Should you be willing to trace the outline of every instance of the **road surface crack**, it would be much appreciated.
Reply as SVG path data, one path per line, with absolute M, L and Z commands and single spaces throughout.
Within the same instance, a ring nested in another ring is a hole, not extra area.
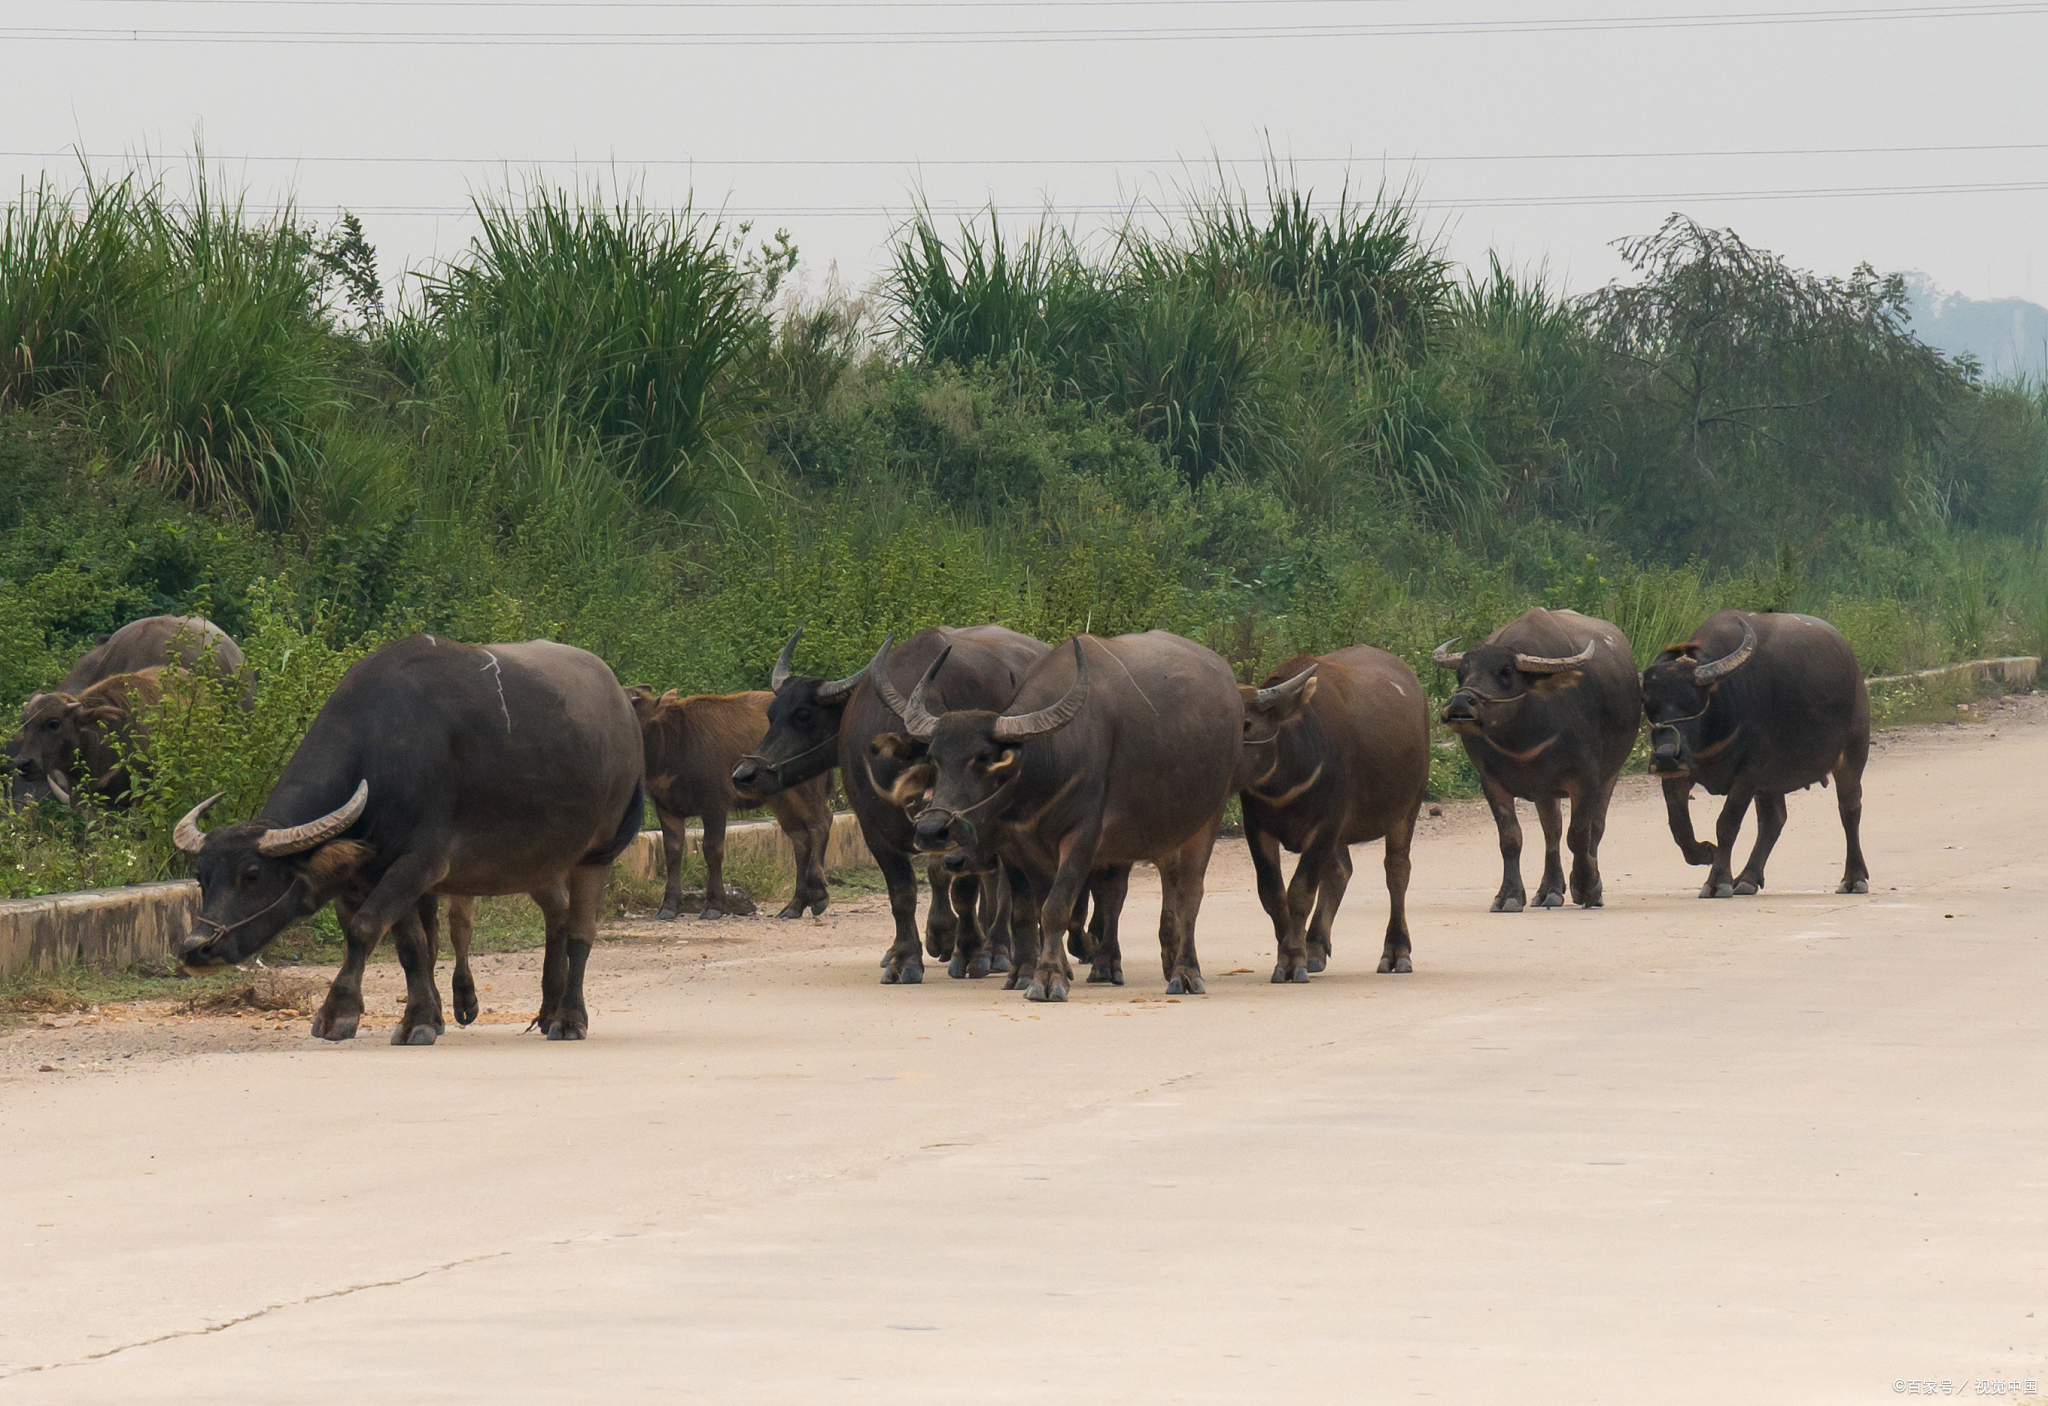
M 126 1352 L 176 1339 L 214 1334 L 285 1309 L 342 1297 L 368 1290 L 405 1284 L 439 1272 L 507 1255 L 510 1251 L 496 1251 L 435 1264 L 410 1274 L 390 1279 L 357 1284 L 269 1304 L 241 1315 L 202 1327 L 172 1331 L 63 1361 L 0 1370 L 0 1380 L 15 1376 L 87 1364 Z

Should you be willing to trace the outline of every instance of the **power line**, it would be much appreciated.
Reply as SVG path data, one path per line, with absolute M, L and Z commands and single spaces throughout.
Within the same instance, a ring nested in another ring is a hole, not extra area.
M 1243 26 L 775 32 L 573 31 L 295 30 L 0 26 L 0 37 L 49 42 L 115 42 L 458 47 L 743 47 L 1014 44 L 1480 36 L 1803 25 L 1889 21 L 2032 16 L 2048 12 L 2048 0 L 2005 0 L 1987 3 L 1770 12 L 1734 12 L 1690 15 Z
M 1266 165 L 1267 156 L 1122 158 L 1070 157 L 1030 158 L 764 158 L 474 157 L 313 155 L 246 155 L 206 157 L 210 164 L 225 165 L 253 163 L 470 166 L 475 165 L 613 167 L 826 168 L 1121 167 Z M 1461 154 L 1269 158 L 1278 166 L 1471 163 L 1758 158 L 1980 153 L 2048 150 L 2048 142 L 1803 148 L 1728 149 L 1681 151 Z M 135 160 L 137 153 L 0 151 L 0 159 L 118 161 Z
M 1403 203 L 1411 210 L 1460 210 L 1608 206 L 1678 202 L 1746 202 L 1776 200 L 1946 196 L 1976 194 L 2048 192 L 2048 180 L 1757 189 L 1427 199 Z M 907 213 L 902 207 L 869 206 L 696 207 L 684 206 L 647 206 L 651 213 L 718 215 L 726 219 L 807 218 L 900 218 Z M 474 216 L 471 205 L 412 205 L 356 206 L 275 203 L 242 205 L 249 212 L 436 218 Z M 1031 212 L 1055 215 L 1186 215 L 1206 208 L 1196 202 L 1052 203 L 1029 207 Z M 986 205 L 942 204 L 934 213 L 955 217 L 985 213 Z M 1340 201 L 1311 201 L 1311 209 L 1328 212 L 1340 209 Z
M 268 8 L 323 8 L 651 10 L 752 9 L 855 10 L 876 9 L 948 9 L 1129 8 L 1294 5 L 1337 5 L 1411 3 L 1415 0 L 67 0 L 73 4 L 117 4 L 223 5 Z

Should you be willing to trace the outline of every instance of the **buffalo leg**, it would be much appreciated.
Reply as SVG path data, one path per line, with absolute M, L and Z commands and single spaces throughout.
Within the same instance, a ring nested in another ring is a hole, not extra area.
M 360 937 L 356 926 L 359 904 L 351 899 L 336 899 L 336 908 L 345 943 L 344 960 L 313 1020 L 310 1033 L 313 1037 L 337 1041 L 355 1038 L 364 1009 L 361 990 L 363 970 L 376 945 L 377 936 Z
M 544 1026 L 547 1040 L 583 1040 L 587 1035 L 589 1022 L 584 990 L 587 962 L 595 940 L 598 912 L 609 873 L 609 867 L 588 866 L 572 869 L 567 884 L 567 935 L 563 989 L 555 1020 Z
M 1589 794 L 1582 787 L 1573 794 L 1571 820 L 1567 838 L 1574 857 L 1569 884 L 1572 900 L 1584 907 L 1604 907 L 1604 894 L 1598 868 L 1598 849 L 1604 834 L 1605 821 L 1614 786 L 1618 780 L 1618 773 Z
M 1735 881 L 1734 891 L 1738 896 L 1758 893 L 1765 885 L 1764 871 L 1770 854 L 1782 831 L 1787 817 L 1786 803 L 1783 793 L 1759 793 L 1756 797 L 1757 833 L 1750 857 L 1741 874 Z
M 1206 871 L 1219 830 L 1222 816 L 1221 809 L 1165 863 L 1159 864 L 1163 894 L 1170 893 L 1173 900 L 1169 909 L 1163 904 L 1162 921 L 1162 944 L 1164 948 L 1166 914 L 1170 911 L 1176 932 L 1177 953 L 1166 989 L 1168 995 L 1206 994 L 1196 946 L 1196 927 L 1204 892 Z
M 1005 981 L 1005 990 L 1021 989 L 1028 985 L 1029 975 L 1035 967 L 1040 943 L 1039 918 L 1046 891 L 1024 870 L 1004 865 L 1010 894 L 1010 915 L 1013 949 L 1013 963 Z
M 1326 858 L 1323 847 L 1312 840 L 1302 851 L 1283 895 L 1284 917 L 1272 982 L 1308 983 L 1310 967 L 1305 934 L 1312 913 Z
M 383 934 L 403 919 L 417 925 L 417 903 L 446 873 L 445 863 L 416 854 L 399 857 L 343 923 L 347 948 L 345 960 L 313 1025 L 313 1035 L 333 1040 L 353 1038 L 362 1015 L 361 978 L 368 959 Z M 411 1007 L 411 982 L 409 973 L 409 1011 Z
M 1072 912 L 1091 876 L 1090 858 L 1098 836 L 1093 831 L 1085 831 L 1068 836 L 1062 846 L 1059 863 L 1040 908 L 1038 956 L 1026 999 L 1042 1002 L 1066 1002 L 1072 975 L 1064 945 Z
M 1010 880 L 1003 865 L 999 865 L 980 876 L 982 885 L 979 905 L 989 956 L 990 974 L 1010 973 L 1015 967 L 1015 942 L 1013 920 L 1016 908 L 1012 895 Z
M 951 902 L 952 878 L 944 869 L 941 856 L 934 854 L 926 860 L 926 876 L 932 893 L 926 924 L 925 951 L 933 960 L 949 962 L 958 946 L 960 931 L 960 919 Z
M 1348 845 L 1332 843 L 1325 850 L 1317 880 L 1313 913 L 1307 928 L 1306 947 L 1309 973 L 1317 973 L 1328 968 L 1331 950 L 1331 931 L 1354 870 Z
M 1411 851 L 1418 807 L 1408 807 L 1387 834 L 1384 843 L 1384 871 L 1389 900 L 1389 917 L 1378 972 L 1400 974 L 1412 973 L 1412 947 L 1405 907 L 1406 893 L 1412 873 Z
M 1844 877 L 1836 892 L 1846 894 L 1864 894 L 1869 892 L 1868 872 L 1860 845 L 1860 823 L 1862 807 L 1862 773 L 1864 757 L 1846 755 L 1834 773 L 1840 815 L 1846 842 Z
M 439 901 L 429 893 L 418 900 L 416 911 L 405 915 L 391 927 L 393 942 L 407 982 L 406 1004 L 389 1040 L 394 1045 L 432 1045 L 445 1030 L 441 1001 L 434 975 L 437 953 L 421 910 L 431 910 Z
M 656 813 L 661 828 L 666 881 L 663 901 L 656 915 L 656 921 L 672 921 L 679 917 L 682 901 L 682 874 L 685 833 L 685 817 L 673 814 L 657 803 Z
M 1520 869 L 1522 830 L 1515 813 L 1515 797 L 1483 771 L 1481 777 L 1482 787 L 1497 826 L 1503 865 L 1502 884 L 1490 907 L 1491 912 L 1521 912 L 1525 906 L 1526 896 Z
M 1666 803 L 1669 827 L 1688 865 L 1703 866 L 1714 864 L 1716 848 L 1712 842 L 1700 842 L 1696 837 L 1689 805 L 1690 794 L 1695 783 L 1689 776 L 1663 778 L 1661 783 Z
M 1701 891 L 1702 898 L 1728 898 L 1734 895 L 1734 882 L 1730 869 L 1736 838 L 1755 793 L 1753 787 L 1739 783 L 1730 789 L 1726 802 L 1716 824 L 1716 854 L 1708 877 Z
M 722 805 L 707 807 L 702 817 L 702 851 L 706 867 L 705 904 L 699 915 L 700 920 L 721 918 L 740 907 L 729 900 L 723 881 L 723 864 L 728 813 Z
M 895 928 L 894 942 L 883 958 L 881 984 L 917 984 L 923 981 L 923 953 L 919 947 L 915 921 L 918 890 L 917 875 L 910 859 L 898 851 L 876 847 L 873 851 L 884 878 Z M 933 906 L 937 908 L 939 889 L 935 886 Z
M 971 873 L 950 876 L 947 880 L 951 905 L 958 923 L 957 934 L 948 966 L 949 975 L 956 979 L 985 977 L 990 970 L 985 937 L 982 928 L 985 915 L 979 911 L 983 888 L 981 874 Z
M 768 805 L 795 852 L 796 883 L 790 900 L 776 916 L 783 920 L 803 917 L 807 910 L 821 916 L 829 902 L 829 888 L 824 867 L 830 838 L 829 776 L 821 776 L 770 798 Z
M 1092 938 L 1090 983 L 1124 985 L 1125 979 L 1121 957 L 1119 929 L 1121 911 L 1127 895 L 1130 867 L 1118 865 L 1097 871 L 1091 878 L 1090 896 L 1093 907 L 1089 927 Z
M 1288 943 L 1290 922 L 1285 889 L 1284 863 L 1280 841 L 1245 815 L 1245 834 L 1253 865 L 1258 897 L 1274 928 L 1277 953 L 1282 963 Z M 1272 980 L 1276 982 L 1286 980 L 1277 965 Z
M 465 1026 L 475 1022 L 479 1012 L 479 1003 L 474 979 L 469 960 L 474 924 L 475 899 L 464 895 L 451 895 L 448 902 L 448 930 L 455 961 L 455 968 L 452 981 L 454 1013 L 459 1024 Z
M 1535 906 L 1539 908 L 1558 908 L 1564 906 L 1566 882 L 1561 859 L 1560 844 L 1564 827 L 1560 800 L 1554 796 L 1536 800 L 1535 804 L 1545 843 L 1544 871 L 1536 895 Z
M 545 942 L 542 964 L 542 1002 L 530 1028 L 539 1027 L 544 1033 L 557 1025 L 567 984 L 569 923 L 569 895 L 566 882 L 531 891 L 529 895 L 542 912 L 545 926 Z

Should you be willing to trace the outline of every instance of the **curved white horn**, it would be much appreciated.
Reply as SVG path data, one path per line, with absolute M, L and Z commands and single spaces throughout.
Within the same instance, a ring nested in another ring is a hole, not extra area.
M 280 857 L 306 851 L 333 838 L 349 828 L 366 808 L 369 791 L 368 782 L 360 781 L 349 801 L 336 810 L 311 822 L 292 827 L 267 830 L 258 840 L 258 852 L 266 857 Z
M 176 847 L 184 853 L 196 855 L 202 851 L 205 835 L 198 827 L 198 822 L 207 810 L 224 796 L 225 792 L 218 792 L 199 803 L 178 821 L 174 829 L 173 839 Z
M 1555 673 L 1582 665 L 1591 659 L 1598 641 L 1589 641 L 1584 648 L 1575 655 L 1563 657 L 1541 657 L 1517 653 L 1515 658 L 1517 670 L 1533 673 Z
M 1280 683 L 1258 689 L 1256 696 L 1256 705 L 1266 709 L 1284 701 L 1301 692 L 1310 679 L 1316 675 L 1319 664 L 1312 664 L 1298 674 Z
M 1745 616 L 1742 620 L 1744 634 L 1741 644 L 1729 654 L 1719 659 L 1699 664 L 1695 670 L 1695 681 L 1703 683 L 1714 682 L 1728 675 L 1749 661 L 1757 646 L 1757 637 L 1749 619 Z
M 1457 637 L 1453 637 L 1436 647 L 1432 654 L 1432 659 L 1438 666 L 1456 669 L 1464 657 L 1463 652 L 1449 653 L 1449 646 L 1457 641 Z
M 997 718 L 993 731 L 994 739 L 1003 742 L 1022 742 L 1052 733 L 1068 725 L 1079 713 L 1086 700 L 1088 684 L 1080 637 L 1074 639 L 1076 679 L 1064 696 L 1055 704 L 1025 715 L 1004 715 Z
M 771 691 L 779 691 L 792 672 L 793 652 L 802 634 L 802 628 L 798 627 L 786 643 L 779 655 L 773 670 L 771 681 Z
M 909 732 L 915 737 L 928 740 L 934 733 L 939 720 L 929 709 L 924 700 L 927 688 L 950 656 L 952 646 L 948 645 L 940 653 L 921 678 L 910 697 L 899 711 Z

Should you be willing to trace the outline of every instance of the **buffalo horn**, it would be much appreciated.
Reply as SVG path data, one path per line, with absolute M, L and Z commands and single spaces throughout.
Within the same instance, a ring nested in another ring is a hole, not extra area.
M 842 679 L 823 682 L 817 688 L 816 699 L 820 704 L 835 705 L 845 702 L 868 670 L 864 669 Z
M 1731 653 L 1719 659 L 1697 665 L 1694 676 L 1696 681 L 1702 683 L 1714 682 L 1733 672 L 1749 660 L 1757 646 L 1757 637 L 1748 617 L 1742 617 L 1743 637 L 1741 644 Z
M 1438 666 L 1456 669 L 1463 659 L 1463 652 L 1453 653 L 1449 652 L 1449 646 L 1458 641 L 1456 636 L 1436 647 L 1432 655 L 1433 660 Z
M 781 651 L 774 666 L 771 681 L 771 691 L 779 691 L 791 674 L 794 650 L 802 633 L 802 628 L 798 626 Z
M 1076 679 L 1062 699 L 1050 706 L 1025 715 L 1004 715 L 997 718 L 992 732 L 996 741 L 1008 743 L 1023 742 L 1052 733 L 1068 725 L 1078 714 L 1085 702 L 1088 686 L 1080 638 L 1074 640 Z
M 360 782 L 350 799 L 338 809 L 320 818 L 302 825 L 265 831 L 258 841 L 258 852 L 266 857 L 280 857 L 303 852 L 334 838 L 350 827 L 366 808 L 369 790 L 366 780 Z
M 927 740 L 933 735 L 939 720 L 928 708 L 925 702 L 926 689 L 948 659 L 951 649 L 950 645 L 943 649 L 927 670 L 899 711 L 906 727 L 914 737 Z
M 907 717 L 908 703 L 889 681 L 885 668 L 887 657 L 893 647 L 893 632 L 887 635 L 865 671 L 871 685 L 889 708 L 900 718 Z
M 1299 694 L 1309 679 L 1315 675 L 1318 665 L 1312 664 L 1298 674 L 1283 682 L 1258 689 L 1256 696 L 1256 706 L 1267 708 L 1286 701 Z
M 178 821 L 174 829 L 173 839 L 177 848 L 183 852 L 196 855 L 203 849 L 204 833 L 198 827 L 198 822 L 205 812 L 226 793 L 220 791 L 200 802 Z
M 66 778 L 61 768 L 45 772 L 45 781 L 52 793 L 59 802 L 68 806 L 72 804 L 72 798 Z
M 1597 642 L 1589 640 L 1585 647 L 1575 655 L 1564 657 L 1540 657 L 1516 653 L 1516 669 L 1530 673 L 1549 674 L 1584 665 L 1592 656 Z

